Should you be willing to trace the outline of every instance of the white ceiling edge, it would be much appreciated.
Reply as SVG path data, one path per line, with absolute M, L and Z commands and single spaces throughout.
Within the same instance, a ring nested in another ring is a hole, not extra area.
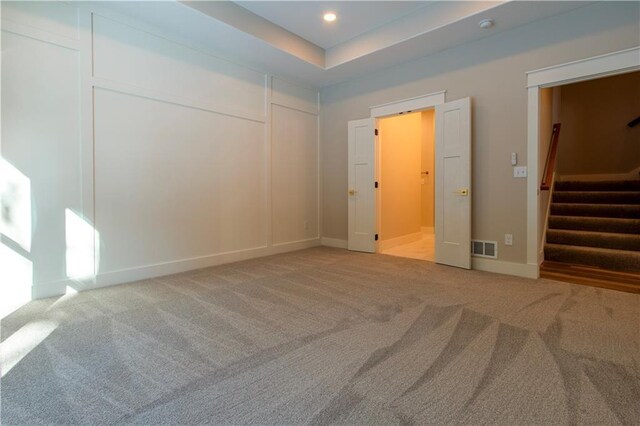
M 435 2 L 422 9 L 331 48 L 326 50 L 326 68 L 332 68 L 356 59 L 393 46 L 450 24 L 465 18 L 488 10 L 501 4 L 506 1 L 451 1 L 447 2 Z
M 375 70 L 379 70 L 420 58 L 469 42 L 487 37 L 530 23 L 595 3 L 594 1 L 564 1 L 560 2 L 550 1 L 535 2 L 523 1 L 509 1 L 483 12 L 478 13 L 397 44 L 389 48 L 380 50 L 330 69 L 323 76 L 322 86 L 328 86 L 366 74 Z M 481 20 L 487 18 L 495 19 L 496 24 L 491 30 L 482 30 L 477 24 Z
M 325 50 L 309 41 L 230 1 L 201 1 L 177 0 L 177 1 L 202 13 L 216 19 L 263 40 L 273 46 L 321 68 L 325 68 Z
M 437 1 L 409 15 L 402 17 L 326 50 L 240 6 L 229 1 L 200 1 L 178 0 L 182 4 L 197 10 L 204 14 L 263 40 L 271 45 L 312 64 L 325 69 L 332 68 L 378 51 L 392 47 L 397 44 L 458 21 L 468 16 L 482 12 L 504 3 L 506 1 Z
M 233 26 L 213 18 L 183 3 L 172 1 L 149 2 L 131 1 L 118 2 L 82 2 L 92 9 L 128 24 L 142 29 L 162 36 L 187 46 L 265 73 L 270 73 L 315 88 L 330 86 L 366 74 L 438 52 L 468 42 L 589 4 L 594 1 L 544 2 L 505 2 L 487 11 L 478 13 L 391 46 L 359 57 L 353 60 L 328 69 L 324 69 L 275 46 L 256 36 L 239 30 Z M 490 30 L 480 30 L 476 22 L 487 17 L 496 19 L 496 26 Z
M 98 14 L 149 33 L 154 34 L 192 49 L 206 53 L 218 58 L 261 72 L 274 74 L 286 78 L 315 89 L 321 87 L 318 83 L 321 79 L 324 70 L 287 52 L 277 48 L 257 37 L 241 31 L 230 25 L 212 18 L 194 9 L 176 1 L 82 1 L 75 3 Z

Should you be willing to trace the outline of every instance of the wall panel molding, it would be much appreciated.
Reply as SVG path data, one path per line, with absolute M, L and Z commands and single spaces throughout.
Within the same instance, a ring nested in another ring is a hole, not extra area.
M 319 115 L 319 95 L 317 90 L 290 82 L 283 79 L 271 76 L 271 103 L 315 115 Z
M 46 247 L 56 260 L 34 261 L 33 299 L 64 294 L 70 289 L 80 291 L 320 245 L 319 91 L 219 57 L 215 54 L 166 37 L 162 30 L 92 3 L 26 2 L 7 7 L 16 10 L 7 14 L 3 3 L 2 33 L 17 46 L 28 44 L 36 52 L 47 49 L 51 65 L 64 62 L 66 73 L 38 65 L 38 75 L 51 79 L 60 74 L 74 80 L 74 92 L 63 104 L 77 102 L 76 125 L 66 127 L 78 130 L 78 142 L 55 158 L 56 166 L 47 167 L 53 157 L 43 158 L 43 172 L 67 177 L 66 192 L 73 190 L 73 203 L 53 198 L 55 214 L 40 214 L 40 229 L 55 221 L 56 247 L 47 236 Z M 72 209 L 78 220 L 93 228 L 93 273 L 80 281 L 65 277 L 65 209 Z M 287 188 L 272 187 L 273 175 L 284 177 L 296 162 L 304 160 L 309 157 L 292 182 L 298 194 L 284 218 L 273 218 L 273 199 L 288 197 Z M 44 149 L 62 137 L 69 143 L 71 137 L 61 130 L 46 141 L 39 137 L 24 155 Z M 36 87 L 30 97 L 50 98 L 47 88 Z M 39 118 L 36 108 L 29 108 L 25 123 Z M 21 148 L 18 143 L 7 141 L 2 153 Z M 75 173 L 59 173 L 58 168 L 71 162 Z M 10 84 L 25 83 L 15 69 Z M 68 71 L 69 56 L 76 55 L 74 72 Z M 275 219 L 280 233 L 274 242 L 272 227 Z M 280 161 L 274 164 L 273 148 L 280 149 Z M 53 91 L 59 100 L 65 85 Z M 294 137 L 288 133 L 287 128 L 299 131 Z M 3 110 L 3 117 L 10 117 L 10 109 Z M 274 108 L 279 115 L 274 127 Z
M 80 51 L 80 44 L 79 40 L 72 39 L 57 35 L 40 29 L 25 25 L 3 18 L 1 23 L 3 32 L 7 32 L 26 37 L 46 43 L 73 50 Z
M 230 109 L 232 114 L 242 113 L 257 116 L 265 116 L 264 91 L 265 86 L 264 73 L 258 72 L 201 52 L 152 33 L 141 30 L 113 19 L 93 14 L 93 63 L 94 77 L 106 81 L 117 82 L 139 90 L 147 90 L 153 93 L 176 97 L 206 105 L 210 108 L 218 110 Z
M 128 84 L 97 77 L 91 78 L 91 85 L 96 88 L 124 94 L 172 104 L 236 118 L 238 118 L 261 123 L 265 123 L 267 119 L 265 115 L 254 114 L 250 112 L 232 108 L 200 100 L 190 99 Z
M 320 245 L 320 239 L 311 239 L 309 240 L 289 243 L 270 246 L 266 246 L 243 250 L 216 254 L 149 265 L 144 265 L 139 267 L 98 274 L 95 285 L 86 287 L 96 288 L 162 276 L 234 262 L 308 248 L 315 247 Z

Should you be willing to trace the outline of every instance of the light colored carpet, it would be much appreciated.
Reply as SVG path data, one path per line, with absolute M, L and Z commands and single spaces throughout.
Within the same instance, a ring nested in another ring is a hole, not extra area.
M 316 248 L 63 297 L 33 302 L 1 321 L 3 345 L 31 324 L 54 324 L 56 328 L 1 378 L 1 424 L 85 423 L 188 424 L 197 423 L 238 424 L 639 424 L 640 420 L 640 295 L 543 280 L 538 281 L 445 267 L 422 261 L 382 255 L 368 255 L 327 248 Z

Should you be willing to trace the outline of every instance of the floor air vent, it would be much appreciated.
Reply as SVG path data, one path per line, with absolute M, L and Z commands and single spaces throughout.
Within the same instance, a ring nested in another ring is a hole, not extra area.
M 485 257 L 497 259 L 497 241 L 472 240 L 472 255 L 480 257 Z

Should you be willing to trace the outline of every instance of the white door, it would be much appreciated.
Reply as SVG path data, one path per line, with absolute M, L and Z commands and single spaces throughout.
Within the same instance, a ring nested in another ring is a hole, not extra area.
M 356 120 L 348 122 L 348 243 L 349 250 L 375 253 L 375 229 L 376 225 L 375 216 L 375 179 L 374 172 L 375 150 L 374 119 L 368 119 Z
M 471 109 L 470 97 L 436 106 L 435 126 L 436 130 L 435 156 L 436 160 L 435 179 L 435 262 L 467 269 L 471 269 Z

